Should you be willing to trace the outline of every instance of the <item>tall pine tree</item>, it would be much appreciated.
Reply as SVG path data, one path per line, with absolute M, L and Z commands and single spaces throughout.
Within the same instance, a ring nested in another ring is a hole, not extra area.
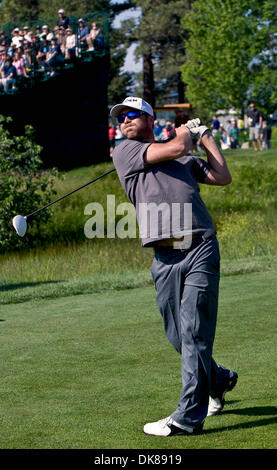
M 192 1 L 184 0 L 134 0 L 134 4 L 141 9 L 141 17 L 137 20 L 127 20 L 122 24 L 126 37 L 126 44 L 137 43 L 136 55 L 143 58 L 143 97 L 153 105 L 163 103 L 165 99 L 177 101 L 184 101 L 185 97 L 184 90 L 184 85 L 180 78 L 180 68 L 184 61 L 185 55 L 185 40 L 187 36 L 186 29 L 182 26 L 181 21 L 185 13 L 190 9 Z

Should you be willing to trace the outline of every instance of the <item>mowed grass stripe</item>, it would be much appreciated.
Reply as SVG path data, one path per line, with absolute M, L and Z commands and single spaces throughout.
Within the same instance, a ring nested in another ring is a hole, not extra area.
M 145 422 L 159 419 L 168 415 L 176 408 L 181 386 L 180 359 L 166 339 L 161 319 L 156 306 L 154 288 L 150 287 L 46 300 L 31 301 L 20 304 L 2 305 L 0 309 L 2 354 L 1 377 L 1 436 L 0 445 L 2 449 L 38 448 L 55 449 L 79 448 L 102 449 L 199 449 L 203 448 L 222 449 L 275 448 L 277 435 L 276 370 L 276 314 L 277 306 L 275 290 L 277 271 L 254 273 L 222 278 L 221 283 L 219 314 L 214 356 L 218 362 L 237 371 L 239 375 L 238 385 L 227 397 L 227 402 L 222 416 L 206 418 L 205 433 L 200 436 L 163 439 L 144 435 L 141 430 Z

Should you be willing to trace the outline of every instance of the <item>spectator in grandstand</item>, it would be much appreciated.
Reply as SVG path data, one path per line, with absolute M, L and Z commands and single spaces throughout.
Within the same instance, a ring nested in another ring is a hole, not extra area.
M 18 46 L 14 48 L 14 54 L 15 52 L 15 51 L 19 49 L 19 50 L 23 51 L 24 39 L 22 36 L 19 40 L 19 44 Z
M 20 46 L 21 38 L 23 37 L 21 37 L 19 28 L 15 28 L 12 32 L 12 37 L 11 44 L 12 48 L 13 46 L 18 47 Z
M 67 29 L 70 24 L 70 22 L 69 18 L 65 15 L 65 11 L 62 8 L 58 11 L 58 15 L 57 26 L 61 26 L 65 29 Z
M 59 29 L 57 38 L 57 42 L 59 45 L 61 49 L 62 54 L 65 55 L 66 45 L 66 39 L 65 30 L 63 26 L 60 26 Z
M 43 34 L 40 26 L 38 25 L 36 26 L 35 35 L 38 36 L 39 39 L 41 39 L 42 35 Z
M 76 36 L 73 32 L 72 28 L 70 26 L 66 31 L 66 37 L 65 54 L 65 58 L 68 59 L 73 59 L 76 55 Z
M 36 70 L 37 66 L 38 68 L 37 56 L 40 49 L 40 40 L 38 35 L 33 35 L 32 37 L 32 41 L 30 46 L 30 50 L 31 62 Z
M 10 45 L 10 40 L 7 35 L 5 31 L 1 31 L 0 34 L 0 41 L 2 46 L 7 47 Z
M 47 39 L 47 35 L 45 33 L 42 37 L 42 41 L 41 39 L 39 46 L 39 49 L 36 56 L 36 59 L 39 66 L 42 66 L 43 63 L 46 59 L 47 53 L 49 50 L 49 43 Z
M 29 31 L 29 27 L 27 26 L 26 25 L 23 29 L 23 35 L 24 41 L 31 42 L 31 31 Z
M 2 61 L 2 58 L 5 56 L 6 52 L 6 47 L 4 42 L 1 42 L 0 45 L 0 61 Z
M 88 26 L 85 25 L 85 23 L 84 19 L 80 18 L 78 21 L 79 25 L 77 32 L 77 40 L 80 51 L 79 52 L 86 49 L 87 43 L 87 36 L 89 35 L 90 31 L 88 27 Z
M 3 88 L 5 93 L 8 93 L 10 88 L 15 88 L 16 76 L 16 70 L 15 68 L 12 64 L 12 58 L 8 56 L 1 67 L 1 72 L 0 70 L 1 75 L 0 84 L 1 88 Z
M 70 24 L 70 20 L 69 19 L 65 14 L 65 13 L 64 9 L 60 9 L 58 12 L 58 16 L 57 25 L 58 27 L 62 26 L 65 30 L 66 29 L 68 28 Z
M 31 43 L 25 43 L 23 47 L 23 52 L 22 56 L 24 60 L 24 62 L 25 68 L 27 73 L 31 71 L 32 60 L 31 59 Z
M 16 71 L 16 80 L 17 84 L 21 84 L 24 79 L 24 78 L 28 78 L 27 72 L 26 71 L 24 59 L 22 56 L 23 54 L 17 50 L 14 55 L 13 61 L 12 64 L 15 67 Z
M 52 36 L 58 40 L 59 36 L 59 26 L 55 26 L 53 30 L 53 35 L 55 36 Z
M 46 59 L 43 63 L 44 67 L 48 70 L 48 74 L 51 76 L 55 76 L 55 68 L 60 65 L 64 64 L 64 58 L 62 53 L 60 47 L 55 38 L 54 37 L 51 41 L 50 45 L 49 50 L 47 53 Z
M 5 62 L 7 55 L 6 50 L 5 48 L 1 49 L 0 47 L 0 73 L 1 75 L 1 70 Z
M 49 43 L 54 36 L 53 32 L 50 31 L 48 25 L 43 25 L 42 28 L 42 36 L 45 35 L 46 35 L 46 38 Z
M 97 38 L 98 38 L 101 32 L 100 28 L 98 27 L 97 23 L 93 22 L 92 23 L 91 25 L 92 27 L 89 33 L 86 37 L 86 39 L 88 46 L 88 51 L 92 51 L 95 50 L 97 42 Z

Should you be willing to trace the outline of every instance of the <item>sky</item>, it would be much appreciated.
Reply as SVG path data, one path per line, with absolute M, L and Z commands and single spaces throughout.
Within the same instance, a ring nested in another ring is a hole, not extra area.
M 141 61 L 140 59 L 138 63 L 135 62 L 134 57 L 134 51 L 136 46 L 134 43 L 128 50 L 124 66 L 122 70 L 125 71 L 133 72 L 137 73 L 142 71 L 142 59 Z M 141 13 L 140 8 L 135 8 L 122 12 L 123 13 L 117 15 L 113 25 L 116 28 L 120 27 L 121 21 L 131 18 L 137 18 L 140 14 Z M 120 3 L 118 0 L 116 3 Z

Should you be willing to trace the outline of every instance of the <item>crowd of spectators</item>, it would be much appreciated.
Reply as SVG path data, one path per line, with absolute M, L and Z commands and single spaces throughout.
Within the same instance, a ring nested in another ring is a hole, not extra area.
M 69 16 L 67 17 L 64 10 L 60 9 L 58 12 L 58 16 L 56 24 L 52 30 L 46 24 L 42 26 L 38 25 L 32 31 L 27 25 L 21 29 L 17 27 L 13 29 L 10 37 L 5 31 L 0 31 L 0 92 L 8 93 L 11 90 L 16 90 L 22 83 L 26 83 L 31 76 L 37 72 L 43 71 L 50 76 L 54 76 L 58 68 L 66 63 L 82 57 L 84 52 L 102 51 L 104 47 L 104 39 L 101 30 L 95 21 L 87 25 L 83 18 L 79 18 L 77 26 L 71 24 Z
M 255 151 L 259 150 L 270 149 L 271 145 L 271 128 L 267 121 L 263 117 L 261 112 L 257 110 L 254 103 L 250 103 L 249 107 L 247 110 L 245 117 L 240 116 L 230 119 L 223 119 L 219 120 L 215 114 L 213 117 L 210 126 L 211 132 L 219 144 L 222 150 L 235 149 L 246 146 L 244 147 L 246 148 L 252 145 Z M 174 136 L 175 123 L 169 121 L 163 122 L 160 120 L 156 120 L 154 124 L 154 133 L 156 141 L 163 141 Z M 201 150 L 201 143 L 196 141 L 195 146 L 196 150 Z
M 271 148 L 271 135 L 272 131 L 270 126 L 263 116 L 261 112 L 257 110 L 254 103 L 250 103 L 249 107 L 246 112 L 245 117 L 240 116 L 235 118 L 229 119 L 218 118 L 214 115 L 210 124 L 210 128 L 212 133 L 222 150 L 235 149 L 253 146 L 254 150 L 263 150 Z M 156 119 L 154 122 L 154 131 L 155 141 L 160 142 L 165 141 L 175 136 L 175 127 L 187 121 L 189 117 L 180 115 L 182 118 L 179 123 L 178 114 L 174 122 L 168 121 L 164 119 Z M 110 155 L 115 146 L 123 140 L 119 125 L 115 126 L 110 121 L 109 129 Z M 200 140 L 194 143 L 195 150 L 199 151 L 203 150 Z

